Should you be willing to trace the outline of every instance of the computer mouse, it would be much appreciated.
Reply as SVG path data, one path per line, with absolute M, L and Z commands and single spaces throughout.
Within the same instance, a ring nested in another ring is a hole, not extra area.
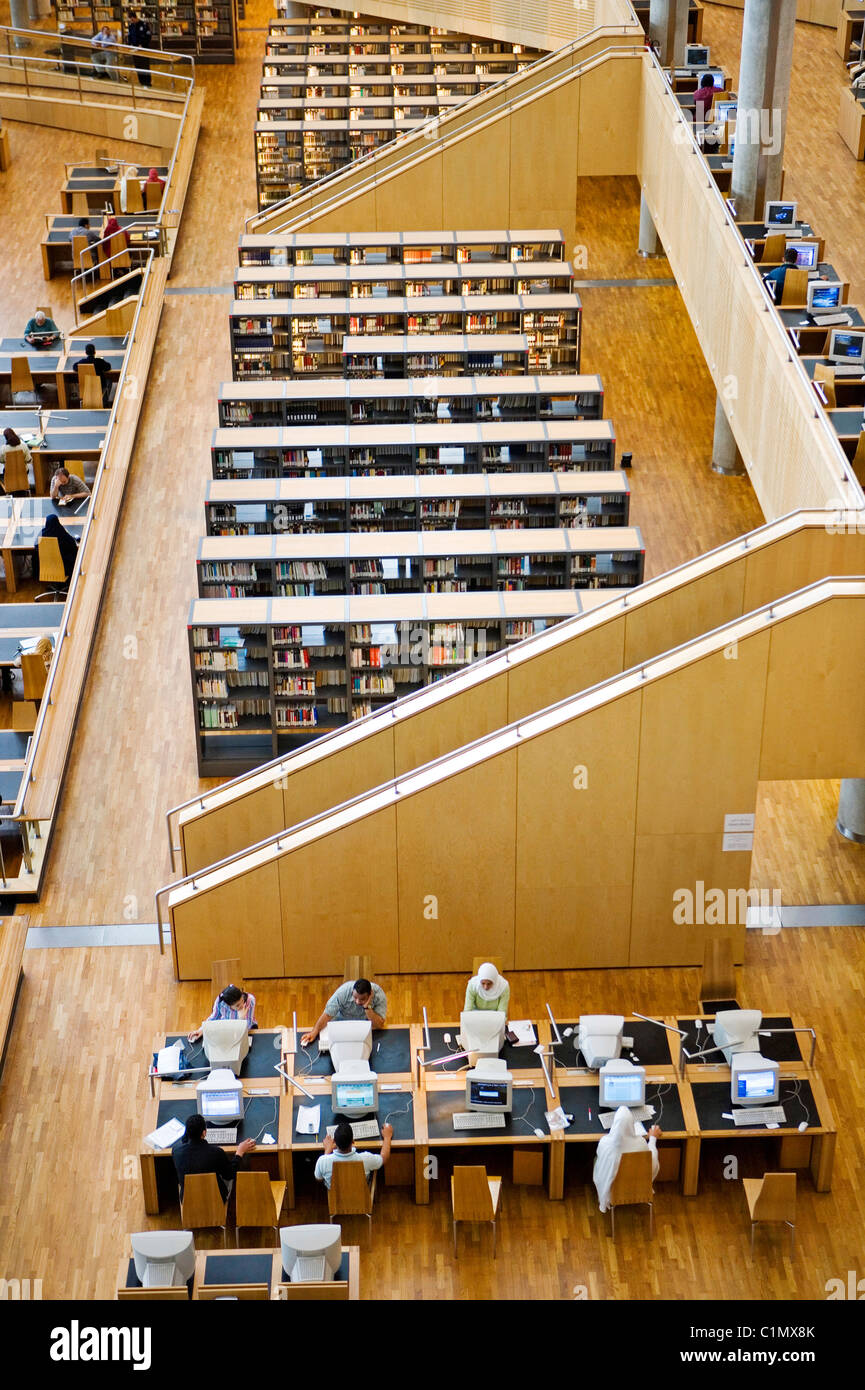
M 445 1032 L 443 1036 L 445 1044 L 450 1044 L 451 1040 L 451 1035 L 449 1032 Z
M 534 1128 L 534 1133 L 537 1137 L 541 1138 L 545 1137 L 543 1129 L 538 1128 Z
M 805 1132 L 808 1128 L 808 1120 L 804 1120 L 799 1124 L 798 1128 L 800 1132 Z
M 571 1027 L 566 1027 L 563 1031 L 563 1037 L 569 1037 L 573 1035 L 574 1029 Z

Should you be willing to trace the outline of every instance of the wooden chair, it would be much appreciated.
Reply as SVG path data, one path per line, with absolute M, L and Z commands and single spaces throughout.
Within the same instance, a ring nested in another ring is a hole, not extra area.
M 80 399 L 80 408 L 88 410 L 99 410 L 103 408 L 102 383 L 93 366 L 85 364 L 77 366 L 77 371 Z
M 329 1217 L 331 1222 L 337 1217 L 352 1215 L 362 1215 L 367 1217 L 371 1234 L 372 1214 L 375 1196 L 377 1173 L 373 1172 L 368 1182 L 362 1161 L 335 1162 L 333 1166 L 331 1186 L 328 1192 Z
M 19 732 L 31 733 L 35 730 L 37 719 L 37 708 L 35 702 L 23 700 L 12 702 L 12 730 Z
M 88 216 L 90 210 L 87 192 L 76 191 L 71 193 L 71 213 L 77 217 Z
M 131 269 L 131 261 L 125 235 L 121 232 L 113 235 L 110 239 L 108 255 L 112 258 L 109 270 L 116 273 L 121 270 L 125 271 Z
M 224 1246 L 226 1241 L 228 1203 L 222 1198 L 215 1173 L 186 1175 L 184 1186 L 184 1194 L 181 1200 L 181 1220 L 183 1228 L 187 1230 L 195 1230 L 216 1227 L 222 1227 Z
M 184 1286 L 153 1286 L 148 1288 L 134 1287 L 118 1287 L 116 1297 L 118 1301 L 178 1301 L 189 1302 L 188 1288 Z
M 286 1181 L 271 1181 L 266 1171 L 251 1171 L 237 1173 L 235 1195 L 236 1204 L 235 1227 L 239 1231 L 241 1227 L 270 1227 L 278 1234 L 281 1211 L 286 1188 Z
M 140 180 L 134 176 L 130 176 L 126 181 L 126 210 L 128 214 L 144 211 L 144 205 L 142 197 Z
M 145 183 L 144 187 L 145 199 L 145 209 L 148 211 L 154 210 L 158 211 L 161 205 L 164 192 L 164 185 L 153 183 Z
M 343 976 L 344 980 L 353 982 L 357 979 L 362 978 L 373 980 L 371 955 L 351 955 L 345 961 Z
M 37 306 L 36 312 L 41 312 L 45 314 L 48 319 L 54 320 L 54 316 L 53 307 L 44 305 L 42 306 Z
M 457 1223 L 461 1221 L 478 1222 L 490 1222 L 493 1229 L 493 1255 L 496 1259 L 496 1224 L 501 1192 L 501 1179 L 488 1177 L 484 1165 L 471 1166 L 454 1166 L 451 1182 L 452 1215 L 454 1246 L 454 1256 L 458 1259 L 457 1240 Z
M 236 984 L 239 988 L 244 989 L 241 967 L 241 962 L 239 958 L 230 958 L 212 962 L 211 969 L 211 998 L 215 999 L 230 984 Z
M 82 234 L 72 237 L 72 257 L 74 274 L 91 268 L 90 244 L 86 236 Z
M 226 1299 L 242 1301 L 270 1301 L 271 1297 L 270 1289 L 267 1284 L 249 1284 L 247 1285 L 200 1285 L 198 1290 L 197 1297 L 199 1301 L 212 1301 L 222 1299 Z
M 48 674 L 44 658 L 38 653 L 21 653 L 21 666 L 23 686 L 24 701 L 39 701 L 43 696 Z
M 859 435 L 852 461 L 852 466 L 857 479 L 861 484 L 865 479 L 865 431 L 861 431 Z
M 12 356 L 10 373 L 12 404 L 17 405 L 40 404 L 40 397 L 35 386 L 27 357 L 23 356 Z
M 640 1151 L 626 1152 L 621 1155 L 619 1167 L 610 1191 L 611 1237 L 615 1239 L 615 1208 L 619 1206 L 648 1204 L 649 1210 L 649 1234 L 651 1239 L 653 1227 L 653 1165 L 651 1152 L 648 1148 Z
M 699 993 L 699 1003 L 723 1000 L 736 999 L 736 983 L 732 944 L 729 936 L 717 936 L 708 938 L 704 946 L 704 956 Z
M 783 262 L 784 254 L 786 247 L 786 236 L 782 233 L 772 233 L 766 237 L 760 258 L 760 263 L 774 263 L 779 264 Z
M 796 1206 L 796 1173 L 764 1173 L 763 1179 L 743 1179 L 743 1186 L 751 1220 L 751 1250 L 753 1254 L 755 1228 L 757 1224 L 772 1222 L 782 1222 L 788 1225 L 791 1231 L 791 1254 L 794 1250 Z
M 807 269 L 789 268 L 785 277 L 781 300 L 781 306 L 796 305 L 805 305 L 807 301 L 808 275 Z
M 826 409 L 837 409 L 836 382 L 835 368 L 819 362 L 815 364 L 813 381 L 820 383 L 826 398 Z
M 501 958 L 487 955 L 488 956 L 474 956 L 472 963 L 472 977 L 477 976 L 478 972 L 483 964 L 491 963 L 502 976 L 503 972 Z
M 83 461 L 74 459 L 67 459 L 65 463 L 65 467 L 68 472 L 81 480 L 85 482 L 85 473 Z
M 44 537 L 38 541 L 39 569 L 39 583 L 49 583 L 49 589 L 37 595 L 35 601 L 46 598 L 66 600 L 68 581 L 58 541 L 55 537 Z
M 21 493 L 29 495 L 30 487 L 25 456 L 22 448 L 6 448 L 3 482 L 4 489 L 7 495 Z

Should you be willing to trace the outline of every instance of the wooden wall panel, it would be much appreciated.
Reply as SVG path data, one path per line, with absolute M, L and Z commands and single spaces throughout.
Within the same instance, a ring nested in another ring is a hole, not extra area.
M 429 971 L 470 971 L 473 956 L 489 953 L 501 958 L 505 970 L 513 968 L 516 829 L 516 754 L 512 751 L 397 804 L 400 941 L 400 970 L 413 970 L 415 961 Z
M 573 134 L 578 128 L 581 82 L 569 82 L 549 94 L 516 110 L 511 121 L 511 142 L 509 181 L 509 227 L 561 227 L 565 240 L 567 258 L 575 239 L 575 222 L 577 198 L 578 143 Z
M 548 968 L 554 960 L 560 969 L 628 964 L 632 863 L 640 720 L 640 693 L 633 693 L 518 748 L 518 826 L 516 916 L 516 969 Z
M 177 955 L 178 977 L 185 980 L 210 979 L 212 961 L 240 956 L 244 977 L 250 979 L 282 976 L 287 973 L 282 947 L 279 877 L 276 864 L 269 864 L 223 884 L 220 888 L 200 893 L 174 911 L 173 926 Z
M 186 823 L 180 828 L 186 872 L 192 873 L 233 853 L 244 849 L 284 828 L 283 794 L 270 783 L 248 796 L 238 796 Z
M 625 617 L 625 645 L 623 670 L 637 665 L 664 651 L 707 632 L 741 615 L 743 611 L 743 595 L 746 565 L 740 561 L 719 566 L 703 577 L 671 590 L 653 602 L 633 608 Z
M 283 793 L 284 807 L 283 824 L 279 828 L 290 827 L 337 807 L 346 801 L 392 779 L 395 774 L 393 736 L 390 729 L 385 729 L 375 735 L 347 746 L 339 752 L 317 760 L 287 776 Z
M 508 677 L 504 674 L 480 685 L 467 689 L 463 693 L 412 718 L 398 721 L 393 728 L 395 773 L 397 777 L 505 726 L 508 722 Z
M 540 654 L 530 661 L 512 668 L 508 680 L 508 722 L 525 717 L 621 672 L 623 656 L 624 619 L 620 617 L 586 631 L 577 639 L 560 644 L 548 653 Z
M 375 195 L 376 230 L 387 231 L 405 228 L 407 209 L 412 225 L 437 230 L 444 228 L 443 175 L 441 157 L 422 161 L 395 180 L 382 180 L 377 183 Z M 449 226 L 463 225 L 449 219 Z
M 580 80 L 579 145 L 579 171 L 581 176 L 604 175 L 633 175 L 637 168 L 637 135 L 639 128 L 640 95 L 642 59 L 607 61 L 589 72 Z
M 718 922 L 676 923 L 672 917 L 680 900 L 673 897 L 680 890 L 689 890 L 694 896 L 694 918 L 698 916 L 699 884 L 704 885 L 704 894 L 713 888 L 724 892 L 724 916 L 730 902 L 728 893 L 748 886 L 751 851 L 723 853 L 720 834 L 675 834 L 637 834 L 634 846 L 633 892 L 629 964 L 661 966 L 677 964 L 702 965 L 706 935 L 717 931 Z M 739 925 L 733 933 L 735 962 L 743 963 L 745 925 Z M 734 911 L 739 912 L 739 901 L 733 898 Z
M 470 138 L 463 139 L 445 148 L 442 154 L 442 194 L 450 225 L 460 227 L 483 224 L 492 227 L 509 226 L 509 171 L 511 140 L 510 118 L 503 118 L 479 130 Z M 412 226 L 418 225 L 412 215 Z
M 751 611 L 828 576 L 865 574 L 865 528 L 862 534 L 850 533 L 835 535 L 828 529 L 806 528 L 773 544 L 754 549 L 746 560 L 745 611 Z
M 342 975 L 345 959 L 352 954 L 370 954 L 376 974 L 392 973 L 400 969 L 397 939 L 397 901 L 395 859 L 395 820 L 393 808 L 388 808 L 348 826 L 338 834 L 323 837 L 279 860 L 285 975 Z

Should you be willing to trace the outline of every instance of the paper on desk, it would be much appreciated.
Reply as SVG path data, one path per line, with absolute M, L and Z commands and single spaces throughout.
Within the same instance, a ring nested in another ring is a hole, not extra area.
M 517 1042 L 512 1045 L 519 1046 L 534 1045 L 537 1041 L 537 1036 L 530 1020 L 522 1020 L 518 1021 L 510 1020 L 507 1025 L 510 1031 L 517 1035 Z
M 298 1106 L 296 1129 L 297 1134 L 318 1134 L 320 1125 L 320 1105 L 312 1106 L 302 1106 Z
M 157 1074 L 162 1075 L 169 1075 L 179 1072 L 181 1068 L 182 1043 L 179 1042 L 159 1050 L 157 1058 Z
M 175 1117 L 145 1136 L 145 1142 L 156 1150 L 168 1149 L 185 1133 L 185 1126 Z
M 547 1121 L 548 1127 L 551 1133 L 557 1130 L 565 1130 L 569 1125 L 569 1121 L 563 1109 L 560 1106 L 555 1109 L 544 1114 Z

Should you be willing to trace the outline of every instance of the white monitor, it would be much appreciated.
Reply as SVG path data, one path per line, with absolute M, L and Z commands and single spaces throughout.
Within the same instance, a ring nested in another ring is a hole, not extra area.
M 130 1236 L 136 1276 L 144 1288 L 179 1286 L 187 1283 L 194 1273 L 195 1263 L 195 1251 L 193 1233 L 180 1231 L 154 1231 L 135 1233 Z
M 843 283 L 819 279 L 809 283 L 807 290 L 807 308 L 809 312 L 836 309 L 840 307 L 843 290 Z
M 335 1068 L 344 1060 L 367 1060 L 371 1055 L 372 1050 L 371 1025 L 368 1021 L 330 1021 L 326 1027 L 328 1048 Z
M 620 1056 L 624 1027 L 624 1017 L 608 1015 L 588 1015 L 580 1018 L 575 1040 L 575 1047 L 583 1056 L 586 1066 L 593 1070 L 597 1070 L 606 1063 Z
M 687 44 L 685 50 L 684 67 L 690 71 L 698 71 L 710 66 L 710 50 L 708 46 L 693 44 Z
M 503 1045 L 506 1026 L 506 1014 L 498 1010 L 463 1011 L 460 1016 L 460 1029 L 459 1042 L 465 1051 L 488 1057 L 497 1057 Z
M 742 1052 L 758 1053 L 760 1045 L 758 1034 L 762 1021 L 762 1013 L 757 1010 L 737 1010 L 720 1011 L 716 1014 L 714 1024 L 708 1026 L 708 1031 L 712 1034 L 716 1046 L 722 1049 L 727 1063 L 731 1063 L 733 1055 Z
M 776 1103 L 779 1098 L 780 1069 L 777 1062 L 765 1058 L 756 1052 L 738 1052 L 731 1060 L 731 1100 L 735 1106 L 762 1106 Z
M 228 1068 L 213 1070 L 207 1078 L 197 1084 L 196 1093 L 198 1113 L 210 1124 L 217 1126 L 232 1125 L 243 1118 L 243 1085 Z
M 764 214 L 764 222 L 767 232 L 777 232 L 791 229 L 797 225 L 797 205 L 796 201 L 776 200 L 768 200 L 765 205 Z
M 504 1060 L 496 1058 L 479 1059 L 478 1066 L 467 1072 L 466 1081 L 465 1104 L 468 1111 L 488 1111 L 494 1113 L 510 1113 L 512 1109 L 512 1074 L 508 1071 Z
M 828 355 L 829 360 L 836 363 L 862 366 L 865 370 L 865 332 L 847 329 L 836 329 L 831 332 Z
M 737 101 L 733 100 L 715 102 L 715 119 L 726 123 L 736 118 L 737 108 Z
M 627 1059 L 617 1059 L 609 1062 L 600 1068 L 599 1077 L 599 1108 L 617 1109 L 619 1106 L 640 1107 L 645 1104 L 646 1073 L 644 1068 L 636 1066 Z
M 712 78 L 713 85 L 716 90 L 725 90 L 725 76 L 723 72 L 718 69 L 710 74 Z
M 233 1020 L 208 1021 L 203 1024 L 202 1031 L 204 1053 L 212 1067 L 229 1068 L 236 1077 L 239 1073 L 250 1048 L 250 1041 L 247 1021 L 243 1019 Z
M 348 1118 L 355 1118 L 378 1112 L 378 1078 L 371 1070 L 366 1062 L 355 1060 L 343 1062 L 332 1078 L 331 1102 L 333 1113 L 344 1115 Z
M 807 241 L 795 239 L 787 239 L 785 250 L 795 249 L 797 257 L 796 268 L 815 269 L 818 264 L 818 256 L 819 244 L 815 241 Z
M 290 1282 L 326 1282 L 334 1279 L 340 1267 L 342 1255 L 340 1225 L 291 1225 L 280 1229 L 280 1240 L 283 1270 Z

